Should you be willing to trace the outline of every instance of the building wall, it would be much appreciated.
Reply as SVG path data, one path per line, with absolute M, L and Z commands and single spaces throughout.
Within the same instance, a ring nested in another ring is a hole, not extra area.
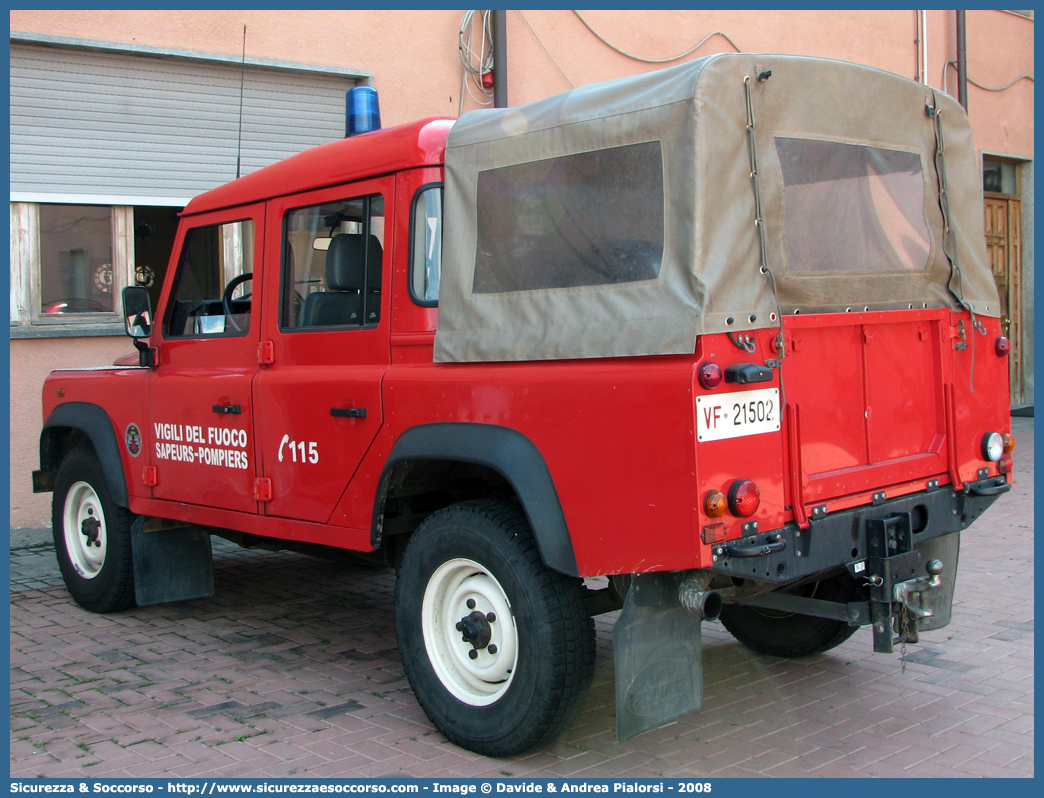
M 461 71 L 457 43 L 461 12 L 453 11 L 48 11 L 10 11 L 11 30 L 240 56 L 243 46 L 243 25 L 247 26 L 246 55 L 309 64 L 373 70 L 386 125 L 433 115 L 458 115 Z M 682 53 L 709 34 L 721 30 L 743 51 L 821 56 L 863 63 L 913 78 L 917 72 L 917 13 L 913 11 L 616 11 L 581 11 L 594 30 L 622 50 L 648 58 L 664 58 Z M 566 10 L 508 12 L 509 101 L 518 105 L 576 86 L 663 67 L 631 60 L 598 40 L 574 12 Z M 1004 11 L 968 11 L 968 74 L 983 85 L 1000 86 L 1020 74 L 1033 74 L 1033 21 Z M 1022 81 L 1007 92 L 988 92 L 969 87 L 969 109 L 980 148 L 1022 155 L 1032 154 L 1033 130 L 1032 81 Z M 929 11 L 927 35 L 930 85 L 942 88 L 944 61 L 956 59 L 954 12 Z M 713 36 L 687 59 L 733 49 L 723 36 Z M 956 72 L 950 68 L 947 84 L 956 95 Z M 477 106 L 468 97 L 464 110 Z
M 119 337 L 20 339 L 10 341 L 10 496 L 11 527 L 43 528 L 50 525 L 50 494 L 33 494 L 31 488 L 31 471 L 39 467 L 39 433 L 43 420 L 41 414 L 41 390 L 46 377 L 52 369 L 111 364 L 115 358 L 135 351 L 129 338 Z
M 385 126 L 428 116 L 454 116 L 480 106 L 471 94 L 462 91 L 462 70 L 457 48 L 461 11 L 182 11 L 11 10 L 11 31 L 226 55 L 240 58 L 246 25 L 246 57 L 373 72 Z M 750 52 L 774 52 L 829 57 L 858 62 L 917 79 L 919 66 L 919 11 L 629 11 L 581 11 L 589 26 L 620 50 L 648 59 L 670 58 L 706 39 L 687 59 L 738 48 Z M 569 10 L 508 11 L 508 99 L 515 106 L 580 85 L 658 69 L 681 61 L 655 65 L 624 55 L 598 39 L 577 14 Z M 127 338 L 23 338 L 11 342 L 11 525 L 40 526 L 49 522 L 49 495 L 34 496 L 29 489 L 29 473 L 36 465 L 40 388 L 46 372 L 55 367 L 110 363 L 116 356 L 133 351 Z M 998 88 L 1034 69 L 1034 20 L 1004 11 L 968 11 L 967 15 L 968 75 L 980 85 Z M 969 112 L 979 150 L 1031 161 L 1034 153 L 1033 82 L 1023 78 L 1000 92 L 969 85 Z M 956 58 L 954 11 L 930 11 L 927 15 L 928 83 L 943 88 L 956 95 L 956 71 L 944 65 Z M 1024 285 L 1032 289 L 1032 225 L 1025 226 Z M 1030 316 L 1027 377 L 1028 403 L 1032 403 L 1032 320 Z M 837 102 L 859 102 L 859 96 L 847 96 Z M 1032 309 L 1032 293 L 1023 306 Z

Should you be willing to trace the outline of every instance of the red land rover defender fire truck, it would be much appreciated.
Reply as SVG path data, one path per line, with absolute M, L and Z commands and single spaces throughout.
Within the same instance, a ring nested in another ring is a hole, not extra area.
M 623 740 L 701 706 L 701 622 L 718 618 L 738 640 L 758 652 L 793 658 L 827 651 L 867 624 L 880 653 L 949 623 L 960 534 L 1011 484 L 1007 340 L 985 249 L 977 163 L 966 115 L 946 94 L 885 72 L 819 58 L 714 55 L 672 69 L 581 88 L 522 107 L 481 111 L 371 132 L 314 148 L 201 195 L 185 208 L 155 318 L 145 288 L 127 288 L 123 307 L 140 355 L 108 368 L 54 371 L 45 384 L 37 491 L 53 491 L 54 536 L 61 571 L 76 602 L 97 613 L 212 593 L 210 535 L 312 552 L 333 549 L 365 553 L 397 566 L 396 631 L 406 675 L 429 718 L 449 739 L 484 755 L 509 755 L 555 737 L 580 703 L 593 676 L 595 613 L 623 607 L 613 633 L 619 735 Z M 588 589 L 582 578 L 608 576 L 608 588 Z

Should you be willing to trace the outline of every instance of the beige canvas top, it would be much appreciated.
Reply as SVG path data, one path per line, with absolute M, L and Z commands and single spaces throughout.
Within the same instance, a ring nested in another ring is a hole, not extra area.
M 985 250 L 980 177 L 967 116 L 950 96 L 890 73 L 838 61 L 791 56 L 722 54 L 652 73 L 586 86 L 523 107 L 469 112 L 453 126 L 446 149 L 445 231 L 436 361 L 504 361 L 693 353 L 698 334 L 779 326 L 778 314 L 931 307 L 970 308 L 974 313 L 999 317 L 999 302 Z M 942 164 L 952 239 L 947 238 L 937 161 Z

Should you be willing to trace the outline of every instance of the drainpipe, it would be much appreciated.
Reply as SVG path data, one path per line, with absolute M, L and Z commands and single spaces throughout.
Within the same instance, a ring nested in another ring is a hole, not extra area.
M 927 86 L 929 82 L 928 64 L 927 33 L 927 10 L 920 10 L 921 30 L 921 81 L 923 85 Z
M 958 101 L 965 111 L 968 112 L 967 93 L 967 65 L 966 42 L 966 12 L 962 10 L 956 10 L 956 35 L 958 86 Z
M 494 107 L 499 108 L 508 107 L 507 82 L 508 78 L 506 48 L 507 43 L 506 10 L 492 10 L 493 45 Z

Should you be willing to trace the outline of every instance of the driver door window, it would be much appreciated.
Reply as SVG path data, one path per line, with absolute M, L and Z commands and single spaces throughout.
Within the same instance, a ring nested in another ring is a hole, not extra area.
M 250 219 L 194 228 L 188 232 L 167 318 L 166 337 L 246 336 L 250 326 L 251 292 L 254 250 L 254 225 Z

